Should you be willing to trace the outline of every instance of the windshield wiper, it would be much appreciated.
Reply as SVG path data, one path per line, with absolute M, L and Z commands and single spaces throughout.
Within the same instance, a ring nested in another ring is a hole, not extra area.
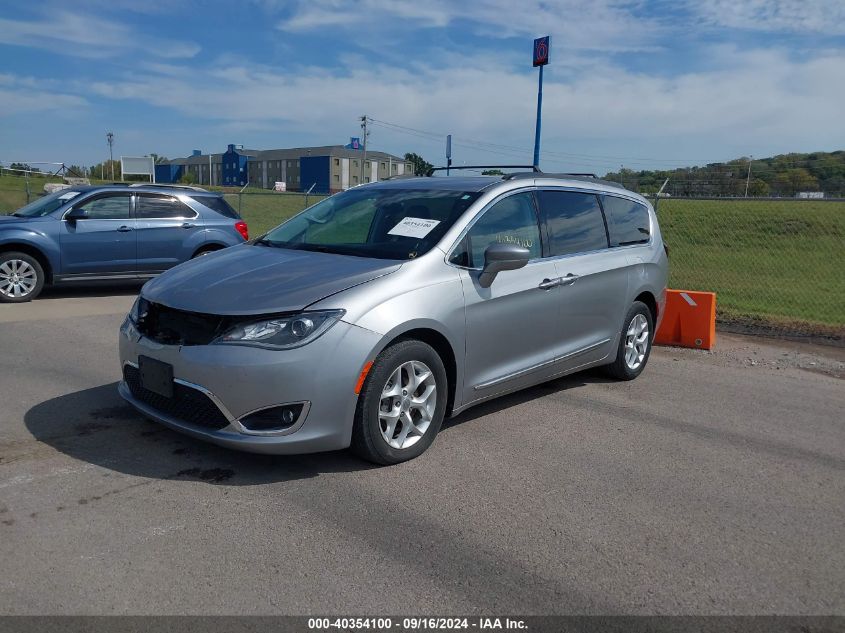
M 261 237 L 263 238 L 258 239 L 253 242 L 254 245 L 259 245 L 271 247 L 278 247 L 278 245 L 265 237 Z

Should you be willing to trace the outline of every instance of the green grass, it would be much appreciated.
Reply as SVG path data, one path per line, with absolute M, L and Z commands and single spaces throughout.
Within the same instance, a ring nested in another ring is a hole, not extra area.
M 717 292 L 717 309 L 720 319 L 758 319 L 776 324 L 794 322 L 842 327 L 845 320 L 845 203 L 837 202 L 671 200 L 660 200 L 658 214 L 664 239 L 670 248 L 670 287 Z
M 306 200 L 304 194 L 294 193 L 268 192 L 264 190 L 258 190 L 263 193 L 246 193 L 242 195 L 226 193 L 225 197 L 232 207 L 239 211 L 249 227 L 250 235 L 256 236 L 266 232 L 306 208 Z M 326 196 L 309 195 L 307 201 L 309 206 L 314 204 Z

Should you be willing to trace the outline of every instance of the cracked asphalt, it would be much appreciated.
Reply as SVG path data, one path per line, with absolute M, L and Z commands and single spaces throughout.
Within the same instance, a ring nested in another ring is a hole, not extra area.
M 0 614 L 583 614 L 845 614 L 845 389 L 842 350 L 720 334 L 714 352 L 657 348 L 643 376 L 631 383 L 608 382 L 597 371 L 574 375 L 476 407 L 446 424 L 432 448 L 419 459 L 396 467 L 374 468 L 344 452 L 279 458 L 236 453 L 187 438 L 141 418 L 118 398 L 117 329 L 138 288 L 50 292 L 32 304 L 0 306 Z

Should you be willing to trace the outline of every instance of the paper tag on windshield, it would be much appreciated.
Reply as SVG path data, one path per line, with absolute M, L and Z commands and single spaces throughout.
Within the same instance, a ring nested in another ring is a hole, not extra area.
M 428 219 L 423 219 L 411 217 L 406 217 L 395 226 L 387 234 L 392 235 L 419 238 L 423 238 L 434 228 L 440 223 L 440 221 Z
M 61 195 L 58 199 L 63 200 L 68 200 L 73 198 L 77 196 L 81 192 L 71 191 L 73 192 L 68 192 Z

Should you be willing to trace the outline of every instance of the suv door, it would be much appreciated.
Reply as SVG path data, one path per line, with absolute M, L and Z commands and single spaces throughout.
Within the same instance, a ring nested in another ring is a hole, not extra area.
M 555 262 L 542 258 L 542 244 L 534 200 L 532 192 L 518 192 L 501 198 L 488 207 L 471 227 L 450 256 L 449 262 L 459 267 L 465 301 L 466 339 L 464 387 L 464 403 L 520 387 L 536 379 L 539 373 L 550 371 L 560 332 L 559 287 L 543 288 L 557 276 Z M 483 288 L 478 282 L 487 246 L 498 242 L 515 243 L 531 250 L 531 261 L 523 268 L 499 273 L 489 288 Z
M 68 221 L 66 212 L 62 224 L 60 238 L 62 275 L 76 275 L 85 274 L 94 276 L 131 273 L 136 267 L 136 243 L 135 222 L 131 215 L 131 192 L 109 192 L 95 195 L 77 203 L 72 207 L 86 212 L 83 218 Z
M 191 258 L 199 243 L 197 234 L 205 229 L 199 214 L 173 195 L 138 192 L 135 199 L 135 215 L 137 220 L 138 242 L 138 268 L 140 273 L 154 273 L 163 271 Z
M 562 337 L 556 364 L 557 371 L 565 371 L 603 359 L 613 351 L 628 307 L 627 261 L 625 254 L 610 248 L 606 222 L 597 195 L 587 192 L 548 189 L 537 191 L 537 197 L 541 218 L 548 236 L 549 254 L 557 269 L 557 276 L 561 279 L 560 289 Z

